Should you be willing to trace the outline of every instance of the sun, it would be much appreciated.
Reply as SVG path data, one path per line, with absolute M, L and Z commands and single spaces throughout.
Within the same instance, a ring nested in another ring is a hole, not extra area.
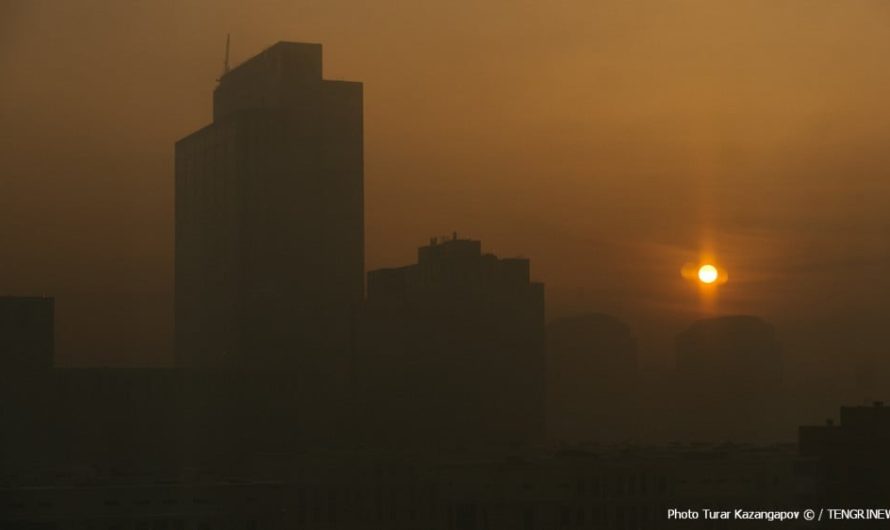
M 717 269 L 714 265 L 706 264 L 701 266 L 698 270 L 698 277 L 701 282 L 707 284 L 711 284 L 718 280 L 719 274 Z

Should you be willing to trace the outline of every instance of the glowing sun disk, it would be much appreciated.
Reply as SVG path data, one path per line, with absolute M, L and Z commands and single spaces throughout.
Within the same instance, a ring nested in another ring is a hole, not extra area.
M 698 277 L 700 281 L 706 284 L 711 284 L 715 282 L 718 278 L 719 274 L 717 268 L 710 264 L 706 264 L 701 266 L 698 270 Z

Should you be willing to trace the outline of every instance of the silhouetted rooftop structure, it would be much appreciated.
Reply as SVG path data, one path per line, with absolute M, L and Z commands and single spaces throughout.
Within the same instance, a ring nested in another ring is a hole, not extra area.
M 840 408 L 840 423 L 827 422 L 824 426 L 801 426 L 798 431 L 801 456 L 824 456 L 832 454 L 836 456 L 859 454 L 876 450 L 883 453 L 890 442 L 890 407 L 884 406 L 884 402 L 876 402 L 870 406 L 845 406 Z
M 396 268 L 380 269 L 368 273 L 368 299 L 371 304 L 396 300 L 408 296 L 421 296 L 440 289 L 455 292 L 513 289 L 528 287 L 530 283 L 530 267 L 528 258 L 499 258 L 492 254 L 482 254 L 480 240 L 459 239 L 456 234 L 451 238 L 432 238 L 429 244 L 418 249 L 418 264 Z
M 214 93 L 214 121 L 218 121 L 238 111 L 264 109 L 296 108 L 307 105 L 307 91 L 318 90 L 322 79 L 322 44 L 316 44 L 289 42 L 279 42 L 237 66 L 222 76 Z

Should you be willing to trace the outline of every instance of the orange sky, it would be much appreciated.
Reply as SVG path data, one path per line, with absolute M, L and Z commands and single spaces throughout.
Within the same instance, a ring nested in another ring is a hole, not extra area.
M 365 82 L 367 268 L 408 263 L 429 236 L 457 231 L 501 255 L 531 257 L 535 279 L 546 282 L 550 315 L 583 309 L 610 312 L 628 321 L 641 338 L 644 359 L 666 363 L 672 335 L 698 315 L 698 291 L 679 276 L 680 267 L 707 249 L 732 276 L 721 289 L 716 311 L 757 313 L 778 324 L 793 355 L 833 360 L 882 355 L 889 312 L 890 200 L 890 62 L 890 4 L 879 0 L 712 1 L 345 1 L 82 1 L 0 0 L 0 293 L 57 295 L 59 357 L 64 363 L 140 363 L 170 360 L 172 257 L 172 142 L 210 121 L 213 83 L 221 68 L 226 33 L 230 31 L 235 64 L 280 39 L 324 43 L 326 77 Z

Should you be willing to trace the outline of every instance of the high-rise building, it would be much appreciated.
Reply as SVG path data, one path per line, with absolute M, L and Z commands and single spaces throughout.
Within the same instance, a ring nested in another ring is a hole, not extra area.
M 545 390 L 544 285 L 530 281 L 530 260 L 519 258 L 505 259 L 482 253 L 480 241 L 456 238 L 434 241 L 418 250 L 418 263 L 400 268 L 371 271 L 368 276 L 368 302 L 361 335 L 361 352 L 357 373 L 360 389 L 361 417 L 368 421 L 373 440 L 400 443 L 411 440 L 432 444 L 462 445 L 523 444 L 539 441 L 543 435 Z
M 214 92 L 213 123 L 177 141 L 175 161 L 175 326 L 177 358 L 182 365 L 200 368 L 237 367 L 241 368 L 297 371 L 309 374 L 333 373 L 350 348 L 354 315 L 363 298 L 363 104 L 362 83 L 326 80 L 322 76 L 322 45 L 280 42 L 222 75 Z

